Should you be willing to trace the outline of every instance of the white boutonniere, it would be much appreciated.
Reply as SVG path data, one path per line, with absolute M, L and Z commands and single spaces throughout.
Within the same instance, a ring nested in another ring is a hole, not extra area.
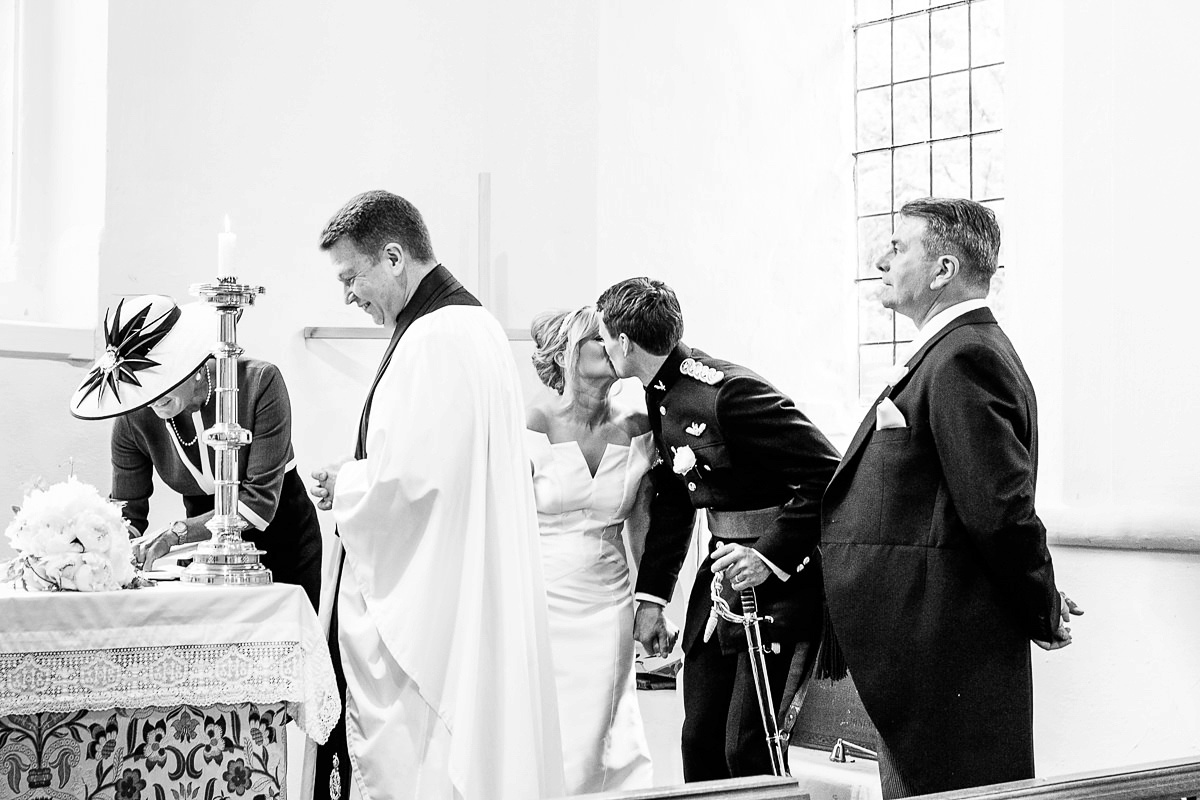
M 689 446 L 683 446 L 675 449 L 672 468 L 675 473 L 681 475 L 685 474 L 696 466 L 697 460 L 695 454 Z
M 693 436 L 700 436 L 706 429 L 706 423 L 700 422 L 693 422 L 692 424 L 685 428 L 685 432 Z
M 889 373 L 887 386 L 893 387 L 901 381 L 907 374 L 909 370 L 907 365 L 898 365 Z

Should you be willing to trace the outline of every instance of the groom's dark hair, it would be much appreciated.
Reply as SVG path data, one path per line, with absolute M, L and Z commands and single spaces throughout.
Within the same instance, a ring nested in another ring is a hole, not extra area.
M 673 290 L 663 282 L 644 277 L 626 279 L 610 287 L 601 294 L 595 307 L 603 316 L 603 324 L 614 338 L 623 332 L 635 343 L 652 355 L 661 356 L 668 354 L 682 338 L 684 327 L 682 314 L 678 300 Z

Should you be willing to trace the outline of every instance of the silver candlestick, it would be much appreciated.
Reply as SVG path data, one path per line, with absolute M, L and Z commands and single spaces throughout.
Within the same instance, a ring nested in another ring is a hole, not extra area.
M 242 532 L 249 524 L 237 513 L 239 486 L 238 449 L 251 443 L 252 433 L 238 424 L 237 385 L 237 362 L 243 350 L 237 345 L 236 324 L 243 308 L 254 304 L 256 296 L 265 292 L 265 288 L 239 284 L 235 277 L 220 277 L 217 282 L 192 285 L 190 293 L 218 309 L 220 321 L 220 340 L 213 353 L 217 360 L 216 405 L 216 423 L 203 433 L 205 443 L 216 451 L 214 515 L 206 524 L 212 534 L 211 540 L 200 545 L 182 576 L 183 582 L 213 585 L 264 585 L 272 583 L 271 571 L 261 564 L 261 557 L 264 552 L 242 538 Z

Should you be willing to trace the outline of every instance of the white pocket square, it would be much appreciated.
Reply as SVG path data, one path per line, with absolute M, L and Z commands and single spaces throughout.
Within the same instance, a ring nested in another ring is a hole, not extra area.
M 890 398 L 885 398 L 876 406 L 876 430 L 903 428 L 907 426 L 906 421 L 902 413 Z

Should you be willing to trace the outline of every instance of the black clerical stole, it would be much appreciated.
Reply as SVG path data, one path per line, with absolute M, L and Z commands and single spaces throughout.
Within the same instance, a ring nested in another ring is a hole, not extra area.
M 366 398 L 361 416 L 354 456 L 356 460 L 365 459 L 368 422 L 375 390 L 390 362 L 400 340 L 412 323 L 421 317 L 443 307 L 456 305 L 477 306 L 482 304 L 443 266 L 439 264 L 424 277 L 410 300 L 401 311 L 396 320 L 396 326 Z

